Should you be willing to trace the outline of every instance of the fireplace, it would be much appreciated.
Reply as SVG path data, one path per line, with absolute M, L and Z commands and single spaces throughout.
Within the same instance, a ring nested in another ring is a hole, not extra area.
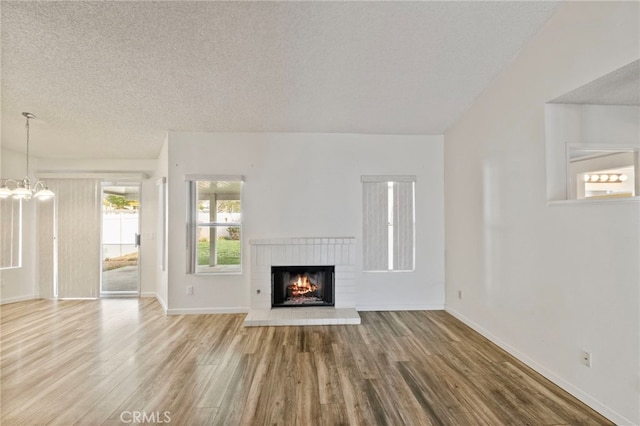
M 335 266 L 271 266 L 272 284 L 272 307 L 297 307 L 320 306 L 334 306 L 334 278 Z
M 332 265 L 335 272 L 332 277 L 332 296 L 327 306 L 337 308 L 355 308 L 356 302 L 356 274 L 355 259 L 357 259 L 355 237 L 338 237 L 314 238 L 289 238 L 249 240 L 251 251 L 251 261 L 250 265 L 251 277 L 251 297 L 250 306 L 252 310 L 260 310 L 271 311 L 273 307 L 274 296 L 273 279 L 273 268 L 289 265 L 297 266 L 302 265 L 315 266 Z M 280 304 L 283 300 L 283 291 L 280 287 L 278 298 Z

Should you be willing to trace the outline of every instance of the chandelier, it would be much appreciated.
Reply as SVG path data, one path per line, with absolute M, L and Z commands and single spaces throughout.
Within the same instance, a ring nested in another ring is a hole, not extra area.
M 0 198 L 6 198 L 11 196 L 15 199 L 30 200 L 32 197 L 41 200 L 46 200 L 54 197 L 54 193 L 49 189 L 44 181 L 38 180 L 32 186 L 29 176 L 29 162 L 30 158 L 29 151 L 29 120 L 36 116 L 28 112 L 21 113 L 26 119 L 26 176 L 20 180 L 10 179 L 0 180 L 2 183 L 0 187 Z M 10 186 L 14 187 L 11 190 Z

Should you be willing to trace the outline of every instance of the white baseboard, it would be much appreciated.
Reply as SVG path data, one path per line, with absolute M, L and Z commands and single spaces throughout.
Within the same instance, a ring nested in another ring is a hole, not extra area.
M 193 308 L 173 309 L 169 309 L 164 301 L 156 292 L 145 292 L 140 294 L 140 297 L 155 297 L 166 315 L 170 315 L 213 314 L 224 314 L 229 313 L 233 314 L 240 313 L 248 313 L 250 308 Z
M 444 305 L 436 304 L 403 304 L 399 305 L 360 305 L 356 307 L 357 311 L 400 311 L 423 310 L 443 310 L 445 309 Z
M 166 316 L 168 313 L 168 308 L 164 300 L 157 294 L 155 294 L 155 297 L 161 306 Z
M 3 299 L 0 300 L 0 305 L 25 301 L 30 300 L 38 299 L 41 298 L 37 295 L 25 295 L 27 296 L 22 296 Z
M 450 307 L 445 307 L 446 311 L 489 340 L 558 386 L 613 422 L 619 425 L 636 426 L 632 421 L 621 415 L 563 378 L 552 372 L 512 346 L 499 338 L 481 326 Z
M 170 309 L 166 310 L 167 315 L 180 315 L 203 314 L 231 314 L 248 313 L 250 308 L 232 307 L 233 308 L 196 308 Z

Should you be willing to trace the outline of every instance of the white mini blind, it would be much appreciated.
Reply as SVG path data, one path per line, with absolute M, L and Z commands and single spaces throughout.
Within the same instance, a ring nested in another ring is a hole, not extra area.
M 414 270 L 415 246 L 415 233 L 414 194 L 415 176 L 362 176 L 363 190 L 363 270 L 368 271 L 410 271 Z

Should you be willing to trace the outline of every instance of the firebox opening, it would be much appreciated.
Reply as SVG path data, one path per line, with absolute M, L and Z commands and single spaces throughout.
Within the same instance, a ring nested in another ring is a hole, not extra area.
M 272 274 L 272 307 L 292 307 L 315 306 L 334 306 L 334 266 L 273 266 L 271 270 Z

